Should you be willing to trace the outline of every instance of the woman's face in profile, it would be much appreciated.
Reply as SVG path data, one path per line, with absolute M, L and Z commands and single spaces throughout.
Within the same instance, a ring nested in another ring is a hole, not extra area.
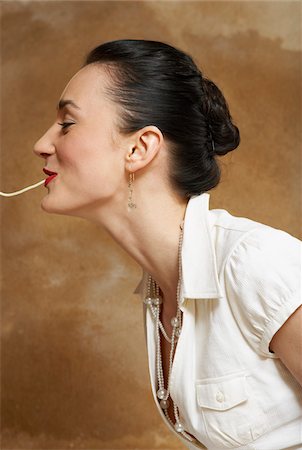
M 125 168 L 125 160 L 127 148 L 121 149 L 119 145 L 120 141 L 115 122 L 118 117 L 117 106 L 105 97 L 104 86 L 108 77 L 101 67 L 89 65 L 77 72 L 67 85 L 60 99 L 56 120 L 34 146 L 34 152 L 45 159 L 44 167 L 49 170 L 58 174 L 47 186 L 48 192 L 41 202 L 42 209 L 48 212 L 85 217 L 89 217 L 92 212 L 115 196 L 122 195 L 121 186 L 126 179 Z

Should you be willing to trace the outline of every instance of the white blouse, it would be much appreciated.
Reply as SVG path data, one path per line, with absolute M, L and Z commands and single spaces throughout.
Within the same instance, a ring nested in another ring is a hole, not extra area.
M 190 198 L 185 212 L 182 253 L 182 276 L 180 293 L 183 327 L 176 348 L 171 374 L 170 394 L 178 406 L 180 419 L 186 429 L 197 440 L 190 442 L 172 428 L 161 409 L 156 397 L 155 346 L 155 329 L 149 309 L 143 304 L 144 320 L 150 377 L 153 396 L 159 412 L 169 429 L 190 449 L 206 448 L 210 450 L 222 449 L 257 450 L 302 449 L 302 388 L 277 356 L 268 349 L 273 336 L 294 311 L 301 305 L 301 241 L 286 232 L 243 217 L 234 216 L 224 209 L 209 209 L 209 192 Z M 142 301 L 145 295 L 147 274 L 143 271 L 143 276 L 134 293 L 141 293 Z

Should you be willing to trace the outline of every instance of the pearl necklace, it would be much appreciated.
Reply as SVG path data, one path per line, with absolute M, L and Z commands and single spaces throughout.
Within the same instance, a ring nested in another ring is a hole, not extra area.
M 181 232 L 179 240 L 178 253 L 179 278 L 177 288 L 177 311 L 176 316 L 171 319 L 171 324 L 173 328 L 171 339 L 169 338 L 159 317 L 160 315 L 160 308 L 163 300 L 159 293 L 159 287 L 150 274 L 148 274 L 147 281 L 147 294 L 144 300 L 144 302 L 150 310 L 156 329 L 156 363 L 158 387 L 157 396 L 161 407 L 168 421 L 176 431 L 192 442 L 193 440 L 190 435 L 185 432 L 184 427 L 179 418 L 178 408 L 176 404 L 172 399 L 174 414 L 176 421 L 175 425 L 169 416 L 168 411 L 170 403 L 168 399 L 170 392 L 171 371 L 173 360 L 173 354 L 176 343 L 175 341 L 179 338 L 181 332 L 182 324 L 180 305 L 180 286 L 182 270 L 181 269 L 181 253 L 183 237 L 183 229 L 184 219 L 180 225 Z M 161 351 L 160 338 L 160 330 L 165 338 L 171 345 L 171 348 L 169 358 L 169 369 L 167 390 L 164 386 L 164 380 Z

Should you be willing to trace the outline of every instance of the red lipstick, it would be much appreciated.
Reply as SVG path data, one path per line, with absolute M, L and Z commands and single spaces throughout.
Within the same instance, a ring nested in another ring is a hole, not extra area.
M 46 187 L 50 182 L 53 179 L 57 176 L 57 173 L 51 171 L 47 169 L 43 168 L 43 172 L 48 175 L 50 175 L 49 177 L 45 179 L 44 186 Z

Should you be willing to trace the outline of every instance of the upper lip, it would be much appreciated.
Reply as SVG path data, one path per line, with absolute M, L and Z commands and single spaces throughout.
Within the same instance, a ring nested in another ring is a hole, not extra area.
M 48 170 L 50 169 L 43 168 L 43 172 L 48 175 L 51 175 L 56 174 L 58 173 Z

